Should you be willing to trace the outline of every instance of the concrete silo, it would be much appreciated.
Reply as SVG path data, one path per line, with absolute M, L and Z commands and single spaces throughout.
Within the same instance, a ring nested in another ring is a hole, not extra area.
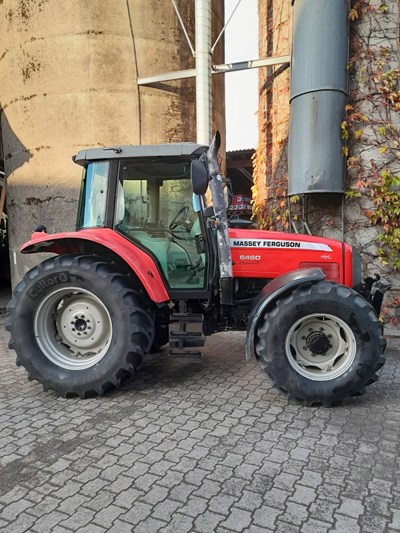
M 71 162 L 71 155 L 83 147 L 122 144 L 141 144 L 196 140 L 195 95 L 195 79 L 167 82 L 149 87 L 137 87 L 136 78 L 194 67 L 194 61 L 171 1 L 161 0 L 71 0 L 64 2 L 53 0 L 4 0 L 0 6 L 1 33 L 0 38 L 0 101 L 6 175 L 8 179 L 8 212 L 10 224 L 10 252 L 12 272 L 14 283 L 37 258 L 18 254 L 18 247 L 28 239 L 33 228 L 40 223 L 46 224 L 49 233 L 74 228 L 81 170 Z M 223 78 L 216 77 L 213 88 L 215 128 L 224 129 Z M 189 34 L 194 42 L 194 2 L 179 0 L 177 5 Z M 213 0 L 213 36 L 217 35 L 223 25 L 223 0 Z M 214 52 L 214 62 L 223 62 L 223 43 Z

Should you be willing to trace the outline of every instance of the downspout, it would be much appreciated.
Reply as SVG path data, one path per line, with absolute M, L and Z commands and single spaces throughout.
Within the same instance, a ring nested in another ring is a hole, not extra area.
M 295 0 L 293 12 L 293 36 L 291 70 L 290 97 L 291 106 L 289 140 L 289 182 L 288 195 L 315 193 L 344 193 L 345 159 L 342 154 L 342 143 L 340 135 L 340 126 L 345 114 L 345 107 L 348 85 L 346 66 L 348 59 L 349 38 L 348 33 L 348 0 Z
M 232 276 L 232 265 L 228 229 L 228 225 L 222 179 L 218 162 L 218 150 L 220 146 L 220 136 L 218 131 L 211 142 L 212 93 L 211 68 L 211 0 L 195 0 L 195 28 L 196 34 L 195 38 L 196 70 L 196 109 L 197 131 L 197 144 L 210 145 L 207 155 L 207 160 L 216 226 L 219 267 L 220 276 L 219 281 L 220 301 L 222 305 L 231 305 L 233 301 Z
M 209 145 L 211 138 L 211 116 L 212 94 L 211 67 L 211 0 L 195 0 L 195 47 L 196 69 L 196 114 L 197 144 Z

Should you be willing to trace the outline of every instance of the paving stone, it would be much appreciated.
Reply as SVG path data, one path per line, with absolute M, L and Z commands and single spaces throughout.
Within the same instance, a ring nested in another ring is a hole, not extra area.
M 159 530 L 162 533 L 186 533 L 193 532 L 193 528 L 194 518 L 186 515 L 181 514 L 178 512 L 173 515 L 172 519 L 168 525 Z
M 296 486 L 294 493 L 290 496 L 289 500 L 300 504 L 307 505 L 311 504 L 316 499 L 317 495 L 315 489 L 298 484 Z
M 12 503 L 4 508 L 0 514 L 0 518 L 7 521 L 14 521 L 22 513 L 28 509 L 33 507 L 34 505 L 33 503 L 22 498 L 21 499 Z
M 61 503 L 60 499 L 55 498 L 50 495 L 43 497 L 39 504 L 34 505 L 29 509 L 29 513 L 36 517 L 40 517 L 44 515 L 49 513 L 58 507 Z
M 77 494 L 63 500 L 60 504 L 58 508 L 59 512 L 64 512 L 69 515 L 71 512 L 75 512 L 78 508 L 88 502 L 91 499 L 85 495 Z
M 121 520 L 127 522 L 133 525 L 135 525 L 139 523 L 145 519 L 151 514 L 152 510 L 152 506 L 146 503 L 142 502 L 136 502 L 129 511 L 118 518 Z
M 322 482 L 322 476 L 319 472 L 315 472 L 307 469 L 308 468 L 305 468 L 302 473 L 302 478 L 301 476 L 300 482 L 302 485 L 311 487 L 315 488 L 319 486 Z
M 368 512 L 364 512 L 358 519 L 358 523 L 360 526 L 362 532 L 369 533 L 375 533 L 379 531 L 386 531 L 390 522 L 391 518 L 388 516 L 379 515 Z
M 164 487 L 160 487 L 162 486 L 155 485 L 151 490 L 144 494 L 141 498 L 141 500 L 153 506 L 164 500 L 167 496 L 169 490 Z
M 337 508 L 338 508 L 338 504 L 336 502 L 332 502 L 328 500 L 322 499 L 317 498 L 310 506 L 309 510 L 312 517 L 317 520 L 321 521 L 325 521 L 330 523 L 333 525 L 334 520 L 333 515 Z
M 35 518 L 35 522 L 31 530 L 40 533 L 44 533 L 51 532 L 56 525 L 65 520 L 68 519 L 68 515 L 55 510 L 48 514 L 43 515 L 40 519 Z
M 187 473 L 184 478 L 185 482 L 196 485 L 200 487 L 202 484 L 205 477 L 209 475 L 209 471 L 201 468 L 194 468 L 194 469 Z
M 135 526 L 135 533 L 158 533 L 165 525 L 165 523 L 159 520 L 149 517 L 142 522 Z
M 261 527 L 257 526 L 254 524 L 253 523 L 250 527 L 245 529 L 243 533 L 263 533 L 267 532 L 272 531 L 274 530 L 266 527 Z
M 155 506 L 152 512 L 152 517 L 162 520 L 168 523 L 171 519 L 173 515 L 178 509 L 182 507 L 183 503 L 168 498 L 163 501 Z
M 221 484 L 215 481 L 205 479 L 198 489 L 193 492 L 193 495 L 196 496 L 202 497 L 206 499 L 210 499 L 213 496 L 217 494 L 221 491 Z
M 27 532 L 34 531 L 33 527 L 37 519 L 33 516 L 28 513 L 23 512 L 19 515 L 17 519 L 10 523 L 6 523 L 5 521 L 2 521 L 1 530 L 5 532 L 18 533 L 23 533 Z M 43 533 L 46 531 L 42 529 Z
M 76 530 L 76 533 L 102 533 L 109 532 L 110 528 L 105 529 L 104 527 L 99 526 L 95 524 L 89 524 L 85 526 Z
M 375 494 L 372 494 L 364 498 L 363 503 L 365 507 L 365 512 L 369 514 L 380 515 L 389 515 L 389 509 L 391 502 L 391 498 L 387 495 L 383 496 Z
M 235 531 L 240 532 L 251 524 L 252 517 L 251 513 L 242 509 L 238 509 L 234 507 L 232 507 L 227 519 L 223 522 L 220 525 L 230 531 Z
M 183 504 L 179 510 L 180 513 L 193 517 L 196 517 L 201 514 L 206 510 L 208 503 L 206 499 L 195 496 L 190 496 L 188 500 Z
M 389 527 L 393 529 L 393 530 L 397 530 L 400 531 L 400 509 L 392 509 L 392 519 L 390 523 L 389 522 Z
M 222 492 L 239 498 L 242 494 L 243 490 L 249 485 L 248 481 L 240 478 L 232 477 L 224 482 L 222 485 Z
M 215 531 L 218 526 L 225 518 L 225 516 L 215 512 L 207 511 L 200 515 L 195 519 L 194 526 L 195 531 L 199 533 L 209 533 Z
M 347 498 L 343 498 L 337 512 L 357 519 L 359 515 L 361 515 L 364 511 L 364 506 L 361 501 L 353 499 Z
M 274 529 L 274 533 L 298 533 L 299 529 L 299 526 L 287 522 L 283 520 L 278 519 L 276 522 L 275 528 Z
M 344 533 L 342 532 L 351 533 L 358 533 L 361 531 L 356 519 L 342 515 L 335 515 L 335 525 L 333 529 L 332 528 L 332 533 Z
M 133 531 L 132 525 L 130 523 L 117 519 L 114 523 L 112 527 L 106 532 L 108 533 L 132 533 Z
M 197 487 L 194 485 L 183 482 L 176 486 L 171 490 L 169 494 L 170 498 L 183 503 L 186 502 L 189 497 L 192 493 L 192 492 L 196 490 Z
M 95 512 L 87 508 L 80 507 L 79 509 L 75 510 L 71 516 L 65 520 L 61 522 L 59 522 L 59 526 L 64 527 L 73 531 L 80 528 L 87 526 L 92 520 L 95 515 Z
M 301 533 L 328 533 L 328 531 L 332 528 L 332 524 L 311 518 L 306 521 L 301 527 Z
M 94 497 L 86 502 L 85 505 L 86 507 L 95 511 L 99 511 L 109 505 L 113 502 L 115 498 L 114 494 L 104 490 Z
M 253 517 L 253 521 L 255 525 L 263 527 L 268 529 L 272 529 L 275 527 L 275 523 L 277 518 L 282 512 L 282 511 L 273 507 L 270 507 L 264 504 L 258 509 L 254 512 Z
M 104 508 L 94 515 L 93 522 L 107 530 L 113 525 L 114 521 L 118 518 L 123 514 L 126 514 L 126 510 L 121 507 L 114 505 L 109 505 Z

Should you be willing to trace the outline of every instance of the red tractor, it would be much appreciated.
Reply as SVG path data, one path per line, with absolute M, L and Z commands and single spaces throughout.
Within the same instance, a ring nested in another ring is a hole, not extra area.
M 30 379 L 35 379 L 64 396 L 91 397 L 116 387 L 133 375 L 147 354 L 168 343 L 171 356 L 202 357 L 198 348 L 204 345 L 205 336 L 228 330 L 247 330 L 246 358 L 255 357 L 276 386 L 287 395 L 309 405 L 317 404 L 330 405 L 363 393 L 366 386 L 376 380 L 385 345 L 378 316 L 382 295 L 378 288 L 371 297 L 371 277 L 367 287 L 362 286 L 359 253 L 348 244 L 314 236 L 228 227 L 223 186 L 217 162 L 219 139 L 217 134 L 210 147 L 189 143 L 152 146 L 129 146 L 83 150 L 72 159 L 84 169 L 76 232 L 48 234 L 43 226 L 36 228 L 30 241 L 21 248 L 22 253 L 52 252 L 56 254 L 29 271 L 16 287 L 9 307 L 8 330 L 11 334 L 9 346 L 17 352 L 17 365 L 24 365 Z

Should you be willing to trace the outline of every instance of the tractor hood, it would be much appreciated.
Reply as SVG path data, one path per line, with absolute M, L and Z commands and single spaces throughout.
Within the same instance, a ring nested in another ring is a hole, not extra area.
M 233 278 L 256 278 L 273 279 L 287 272 L 305 268 L 321 268 L 329 280 L 338 282 L 351 287 L 353 286 L 352 262 L 352 247 L 340 241 L 309 235 L 260 230 L 235 229 L 229 228 L 229 237 L 233 266 Z

